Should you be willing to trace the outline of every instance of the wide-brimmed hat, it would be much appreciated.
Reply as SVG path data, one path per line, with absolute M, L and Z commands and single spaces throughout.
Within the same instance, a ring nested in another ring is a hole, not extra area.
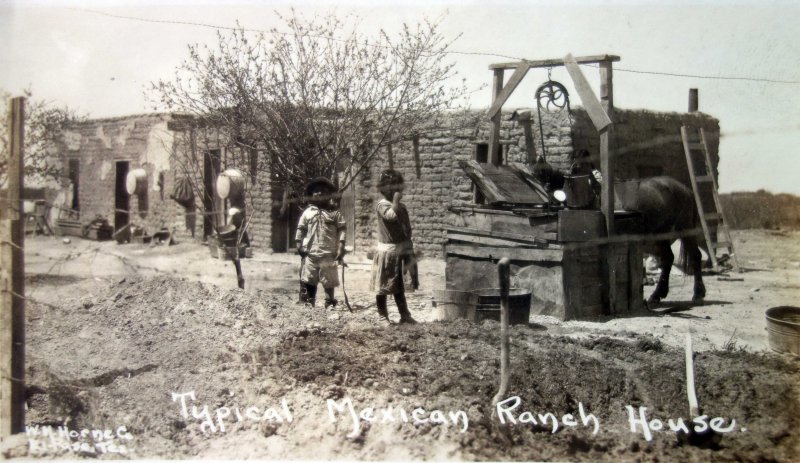
M 328 192 L 333 193 L 338 191 L 338 188 L 328 179 L 324 177 L 317 177 L 308 182 L 305 188 L 305 196 L 311 196 L 313 191 L 321 187 L 327 190 Z

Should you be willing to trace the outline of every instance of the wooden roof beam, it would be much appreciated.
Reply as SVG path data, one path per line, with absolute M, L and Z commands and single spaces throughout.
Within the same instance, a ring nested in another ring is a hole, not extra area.
M 515 69 L 521 66 L 524 66 L 528 68 L 535 68 L 561 66 L 565 65 L 563 57 L 558 59 L 540 60 L 521 60 L 516 62 L 496 63 L 489 66 L 489 70 L 500 69 Z M 615 55 L 594 55 L 590 56 L 574 57 L 578 64 L 587 64 L 605 62 L 613 62 L 620 61 L 620 57 Z

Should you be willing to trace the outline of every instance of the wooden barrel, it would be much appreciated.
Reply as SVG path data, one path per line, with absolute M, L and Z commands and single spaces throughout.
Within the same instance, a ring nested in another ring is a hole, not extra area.
M 227 169 L 218 176 L 216 183 L 216 187 L 218 196 L 223 199 L 237 199 L 242 197 L 244 193 L 245 179 L 241 171 L 237 169 Z
M 141 195 L 147 192 L 147 174 L 145 170 L 141 168 L 138 168 L 130 171 L 127 175 L 126 180 L 126 189 L 129 195 Z

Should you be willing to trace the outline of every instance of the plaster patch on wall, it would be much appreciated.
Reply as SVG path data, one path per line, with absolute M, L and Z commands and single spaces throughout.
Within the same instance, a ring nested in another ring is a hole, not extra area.
M 174 133 L 168 129 L 167 122 L 162 121 L 151 128 L 148 134 L 146 150 L 140 160 L 142 165 L 149 163 L 153 166 L 153 176 L 154 180 L 152 183 L 154 191 L 160 191 L 161 187 L 157 180 L 161 172 L 170 170 L 170 158 L 172 151 L 174 140 Z
M 68 150 L 72 151 L 76 151 L 80 150 L 81 146 L 81 142 L 82 138 L 80 133 L 75 131 L 65 130 L 64 133 L 64 141 L 66 146 Z
M 103 125 L 98 125 L 95 135 L 97 139 L 99 139 L 103 144 L 105 148 L 110 149 L 112 148 L 112 138 L 105 135 Z
M 107 161 L 103 161 L 100 171 L 100 176 L 101 180 L 105 180 L 108 174 L 111 170 L 112 169 L 112 165 L 111 163 Z
M 140 159 L 140 163 L 144 164 L 148 163 L 152 165 L 155 173 L 170 170 L 170 158 L 172 151 L 174 140 L 174 133 L 167 128 L 167 121 L 162 121 L 151 128 L 148 134 L 146 150 Z
M 118 146 L 125 146 L 129 137 L 134 129 L 136 124 L 135 121 L 131 121 L 120 127 L 118 135 L 115 137 L 115 141 Z

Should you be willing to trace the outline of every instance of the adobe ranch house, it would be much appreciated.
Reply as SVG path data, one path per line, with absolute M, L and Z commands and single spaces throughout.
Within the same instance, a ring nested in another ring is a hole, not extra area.
M 173 114 L 143 114 L 116 118 L 88 120 L 69 129 L 58 151 L 68 175 L 55 208 L 72 209 L 84 224 L 99 216 L 107 219 L 117 231 L 133 223 L 152 233 L 166 226 L 186 238 L 204 239 L 225 222 L 226 203 L 214 192 L 217 174 L 231 167 L 261 166 L 248 175 L 247 209 L 252 216 L 249 233 L 255 252 L 286 252 L 294 249 L 293 237 L 300 205 L 292 203 L 283 207 L 283 186 L 271 181 L 268 163 L 259 158 L 261 152 L 242 152 L 222 132 L 206 129 L 201 133 L 186 129 L 185 116 Z M 459 166 L 459 161 L 487 162 L 489 122 L 483 118 L 475 126 L 432 130 L 383 151 L 343 195 L 342 207 L 349 222 L 348 244 L 355 252 L 369 254 L 374 244 L 374 204 L 378 196 L 375 186 L 377 173 L 390 166 L 402 172 L 407 182 L 404 200 L 409 209 L 414 230 L 415 248 L 427 257 L 442 257 L 447 228 L 462 225 L 462 217 L 451 209 L 475 204 L 473 183 Z M 702 113 L 660 113 L 616 108 L 615 115 L 616 181 L 669 173 L 689 185 L 688 173 L 680 137 L 680 125 L 688 124 L 705 129 L 715 173 L 718 164 L 719 120 Z M 599 149 L 598 135 L 583 108 L 572 109 L 572 120 L 565 111 L 553 114 L 542 112 L 541 135 L 537 111 L 531 111 L 530 131 L 537 156 L 543 150 L 549 163 L 566 172 L 578 150 L 585 149 L 596 155 Z M 528 163 L 523 125 L 504 110 L 500 134 L 503 163 Z M 188 165 L 202 194 L 195 198 L 196 210 L 188 210 L 169 197 Z M 143 194 L 128 195 L 125 183 L 129 171 L 144 169 Z

